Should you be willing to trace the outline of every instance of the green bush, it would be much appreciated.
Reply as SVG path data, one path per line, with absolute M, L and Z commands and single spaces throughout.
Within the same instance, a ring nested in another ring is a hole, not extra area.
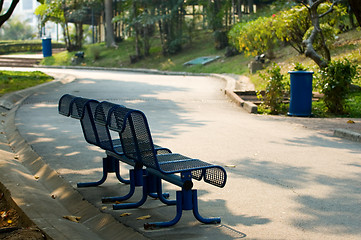
M 281 73 L 281 68 L 277 64 L 273 64 L 272 68 L 271 68 L 267 70 L 267 74 L 260 74 L 261 77 L 267 79 L 267 83 L 265 93 L 264 99 L 264 103 L 263 103 L 266 107 L 270 109 L 270 114 L 275 114 L 280 113 L 280 112 L 282 108 L 282 103 L 284 99 L 284 92 L 285 88 L 284 77 Z
M 272 51 L 275 45 L 282 41 L 288 43 L 300 53 L 303 53 L 305 49 L 303 42 L 305 36 L 309 36 L 312 29 L 309 13 L 306 7 L 299 5 L 288 10 L 284 10 L 267 17 L 260 17 L 254 20 L 246 22 L 242 22 L 234 25 L 228 34 L 229 42 L 240 51 L 248 55 L 255 55 Z M 330 41 L 334 40 L 337 30 L 336 28 L 345 14 L 345 8 L 336 6 L 334 6 L 334 10 L 329 14 L 324 16 L 321 20 L 321 26 L 326 39 Z M 319 8 L 319 12 L 322 13 L 326 12 L 330 8 L 330 3 L 322 3 Z M 319 45 L 320 41 L 316 39 Z
M 350 91 L 350 86 L 353 80 L 358 77 L 357 72 L 358 65 L 352 63 L 346 59 L 342 60 L 332 61 L 329 63 L 327 68 L 321 69 L 317 78 L 317 84 L 324 96 L 323 100 L 329 112 L 336 114 L 344 114 L 346 106 L 346 99 Z
M 302 63 L 297 62 L 295 63 L 294 64 L 294 71 L 306 71 L 309 69 L 301 64 Z
M 42 43 L 39 39 L 34 41 L 1 41 L 0 44 L 0 54 L 4 54 L 20 52 L 37 52 L 42 51 Z M 52 48 L 61 48 L 65 47 L 65 45 L 61 43 L 52 42 Z
M 275 27 L 276 17 L 261 17 L 257 19 L 246 23 L 240 23 L 235 25 L 230 31 L 228 35 L 229 39 L 231 45 L 235 46 L 240 52 L 244 52 L 247 56 L 251 55 L 255 56 L 266 52 L 272 50 L 276 43 L 277 39 L 275 33 Z
M 96 61 L 100 59 L 100 55 L 102 51 L 102 47 L 99 45 L 93 45 L 89 47 L 87 52 L 88 52 L 90 56 L 93 60 L 94 61 Z

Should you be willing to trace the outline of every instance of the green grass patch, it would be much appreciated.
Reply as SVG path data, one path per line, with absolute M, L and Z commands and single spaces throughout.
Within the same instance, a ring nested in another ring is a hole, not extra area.
M 12 92 L 24 89 L 44 83 L 53 80 L 53 77 L 46 75 L 46 74 L 39 71 L 31 72 L 4 71 L 0 71 L 0 96 L 1 96 L 6 93 Z
M 336 117 L 361 118 L 361 104 L 360 106 L 361 100 L 361 92 L 350 93 L 346 101 L 346 110 L 345 108 L 346 113 L 341 115 L 332 114 L 327 111 L 327 108 L 322 99 L 316 102 L 312 102 L 312 112 L 315 117 L 322 117 L 327 118 Z

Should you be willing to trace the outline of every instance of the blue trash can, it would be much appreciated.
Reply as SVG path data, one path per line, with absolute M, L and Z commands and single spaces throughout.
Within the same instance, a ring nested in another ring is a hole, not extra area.
M 290 100 L 288 116 L 310 116 L 312 108 L 312 85 L 313 71 L 290 71 Z
M 49 37 L 45 37 L 43 38 L 42 39 L 42 47 L 43 57 L 48 57 L 52 56 L 52 51 L 51 38 Z

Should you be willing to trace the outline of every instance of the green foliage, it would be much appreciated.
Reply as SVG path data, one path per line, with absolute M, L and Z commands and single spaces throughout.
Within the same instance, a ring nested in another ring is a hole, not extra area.
M 283 10 L 268 17 L 261 17 L 252 21 L 239 23 L 233 26 L 228 35 L 230 43 L 240 51 L 244 51 L 247 55 L 256 55 L 270 50 L 280 41 L 289 43 L 292 47 L 300 53 L 305 51 L 303 40 L 308 37 L 312 30 L 310 17 L 307 8 L 299 5 L 287 10 Z M 337 27 L 345 13 L 345 8 L 334 6 L 334 10 L 329 14 L 321 18 L 321 26 L 328 44 L 334 41 L 337 31 Z M 330 3 L 322 3 L 318 9 L 321 14 L 325 12 L 330 8 Z M 318 47 L 321 43 L 320 38 L 315 40 L 315 43 Z
M 0 44 L 0 54 L 4 54 L 22 52 L 37 52 L 42 51 L 42 42 L 39 40 L 30 40 L 26 41 L 1 41 Z M 65 47 L 63 43 L 59 43 L 53 42 L 52 45 L 53 48 L 61 48 Z
M 260 76 L 266 79 L 267 79 L 267 83 L 265 92 L 264 101 L 264 105 L 270 109 L 270 113 L 272 114 L 276 114 L 280 112 L 282 108 L 282 102 L 284 99 L 284 90 L 285 88 L 284 77 L 281 73 L 281 68 L 277 64 L 273 64 L 272 68 L 271 68 L 267 70 L 267 74 L 260 74 Z
M 245 23 L 240 23 L 235 25 L 230 31 L 228 36 L 231 44 L 236 47 L 239 51 L 243 51 L 247 55 L 252 55 L 254 56 L 265 52 L 273 48 L 276 44 L 277 40 L 275 32 L 276 23 L 276 19 L 273 15 L 272 17 L 261 17 L 253 21 Z
M 295 50 L 301 54 L 305 51 L 304 45 L 302 43 L 303 37 L 311 25 L 309 14 L 307 8 L 304 6 L 296 6 L 290 9 L 282 11 L 277 14 L 277 19 L 278 19 L 277 23 L 276 32 L 277 37 L 281 40 L 289 43 Z
M 302 63 L 297 62 L 295 63 L 294 64 L 294 71 L 306 71 L 309 69 L 301 64 Z
M 35 30 L 25 21 L 21 21 L 20 19 L 16 18 L 10 18 L 1 28 L 0 36 L 2 40 L 22 40 L 33 39 L 35 36 Z
M 327 23 L 320 25 L 325 41 L 326 46 L 329 46 L 335 41 L 338 30 Z M 324 53 L 322 51 L 322 43 L 321 36 L 318 34 L 315 41 L 314 40 L 313 46 L 316 51 L 320 51 L 324 58 L 325 57 Z M 307 31 L 304 36 L 304 40 L 309 38 L 310 35 L 314 28 L 312 25 Z
M 329 112 L 337 114 L 342 114 L 345 112 L 346 104 L 346 99 L 350 91 L 350 86 L 353 80 L 358 77 L 357 74 L 358 65 L 351 63 L 349 60 L 345 59 L 344 60 L 332 61 L 329 63 L 327 68 L 320 70 L 319 74 L 316 78 L 317 80 L 317 84 L 324 95 L 324 102 Z
M 88 52 L 90 58 L 91 58 L 95 61 L 99 60 L 100 59 L 100 55 L 102 51 L 102 47 L 100 45 L 96 44 L 97 45 L 93 45 L 89 47 L 87 52 Z

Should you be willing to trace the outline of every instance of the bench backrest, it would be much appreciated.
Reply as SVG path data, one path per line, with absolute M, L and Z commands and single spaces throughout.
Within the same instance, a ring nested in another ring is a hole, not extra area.
M 64 94 L 59 100 L 58 106 L 58 110 L 59 114 L 61 114 L 68 117 L 70 116 L 71 108 L 71 106 L 75 99 L 79 97 L 68 94 Z
M 99 137 L 98 131 L 95 125 L 94 120 L 94 114 L 95 110 L 99 103 L 97 100 L 90 99 L 79 97 L 75 99 L 71 105 L 71 108 L 70 117 L 77 119 L 79 119 L 81 124 L 85 140 L 90 144 L 99 145 L 100 142 Z
M 121 107 L 121 105 L 120 105 L 105 101 L 103 101 L 96 107 L 94 116 L 96 127 L 98 130 L 99 139 L 100 141 L 99 146 L 103 149 L 107 150 L 114 151 L 114 148 L 112 139 L 108 126 L 107 122 L 109 117 L 109 114 L 115 109 Z
M 107 102 L 103 102 L 99 103 L 99 101 L 85 98 L 81 97 L 77 97 L 72 95 L 67 94 L 63 95 L 59 101 L 58 109 L 60 114 L 67 116 L 80 120 L 84 136 L 84 137 L 88 143 L 98 146 L 103 149 L 113 151 L 113 145 L 111 136 L 108 128 L 106 124 L 107 115 L 111 108 L 118 106 L 118 105 L 111 103 Z M 99 121 L 95 121 L 96 118 Z
M 156 154 L 154 147 L 147 120 L 144 114 L 140 111 L 132 109 L 127 108 L 122 106 L 115 109 L 111 112 L 108 120 L 108 124 L 110 129 L 118 132 L 121 140 L 124 153 L 127 157 L 134 160 L 135 162 L 140 163 L 148 167 L 154 168 L 159 170 L 159 164 L 157 163 Z

